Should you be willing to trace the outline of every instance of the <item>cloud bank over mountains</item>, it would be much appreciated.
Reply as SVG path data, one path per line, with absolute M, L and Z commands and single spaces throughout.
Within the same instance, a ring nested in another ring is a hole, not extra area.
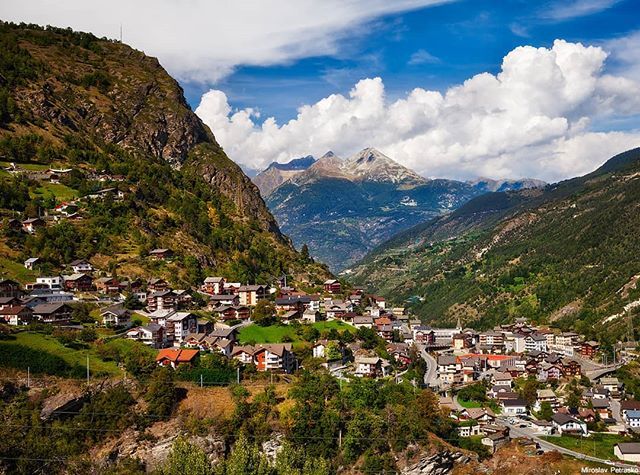
M 204 95 L 196 112 L 210 127 L 231 158 L 249 168 L 263 168 L 273 161 L 285 162 L 295 157 L 311 154 L 319 156 L 328 150 L 347 156 L 366 146 L 375 147 L 396 160 L 426 176 L 468 178 L 477 176 L 500 177 L 533 177 L 553 181 L 589 172 L 615 153 L 640 145 L 640 130 L 611 131 L 608 124 L 640 113 L 640 82 L 620 74 L 608 74 L 604 68 L 608 53 L 601 47 L 556 40 L 551 48 L 517 47 L 505 56 L 499 74 L 480 73 L 442 93 L 416 88 L 394 102 L 387 100 L 382 79 L 378 77 L 359 80 L 347 96 L 333 94 L 315 103 L 300 107 L 295 118 L 280 126 L 272 117 L 262 121 L 259 111 L 252 109 L 233 110 L 222 90 L 211 90 Z

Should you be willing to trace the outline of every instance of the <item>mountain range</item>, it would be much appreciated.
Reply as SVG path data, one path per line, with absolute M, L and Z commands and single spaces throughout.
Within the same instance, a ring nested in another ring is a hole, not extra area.
M 28 218 L 46 214 L 50 225 L 34 236 L 0 234 L 0 270 L 4 276 L 23 280 L 29 278 L 16 264 L 29 257 L 38 257 L 49 272 L 58 272 L 63 265 L 77 258 L 90 259 L 96 268 L 114 268 L 131 277 L 163 276 L 183 285 L 197 282 L 203 272 L 216 272 L 244 282 L 301 272 L 313 280 L 314 267 L 303 261 L 278 226 L 252 181 L 228 158 L 207 126 L 190 110 L 179 84 L 154 59 L 121 43 L 70 30 L 0 23 L 0 158 L 0 218 Z M 171 248 L 178 256 L 165 268 L 159 268 L 141 257 L 152 247 Z M 123 200 L 96 204 L 82 198 L 104 188 L 117 190 Z M 74 222 L 58 215 L 55 207 L 71 200 L 80 209 Z M 66 170 L 57 183 L 49 182 L 48 169 Z M 317 267 L 320 278 L 328 272 Z
M 342 270 L 363 257 L 369 251 L 395 234 L 433 217 L 452 211 L 470 199 L 486 192 L 490 187 L 512 189 L 544 185 L 537 180 L 522 180 L 500 181 L 484 180 L 472 183 L 443 179 L 427 179 L 373 148 L 366 148 L 344 160 L 330 151 L 316 161 L 311 157 L 296 160 L 284 165 L 273 165 L 253 179 L 261 188 L 268 205 L 284 232 L 291 237 L 296 246 L 307 244 L 313 256 L 326 263 L 335 271 Z M 305 169 L 301 164 L 310 164 Z M 282 182 L 273 188 L 276 182 Z
M 385 296 L 394 304 L 408 306 L 425 321 L 441 325 L 451 324 L 461 317 L 463 324 L 488 328 L 516 317 L 525 317 L 543 322 L 549 321 L 610 343 L 628 338 L 637 339 L 640 317 L 634 310 L 640 301 L 640 261 L 638 257 L 640 220 L 640 149 L 634 149 L 614 157 L 590 174 L 541 188 L 484 194 L 471 200 L 450 214 L 433 219 L 403 232 L 381 245 L 348 271 L 349 279 Z

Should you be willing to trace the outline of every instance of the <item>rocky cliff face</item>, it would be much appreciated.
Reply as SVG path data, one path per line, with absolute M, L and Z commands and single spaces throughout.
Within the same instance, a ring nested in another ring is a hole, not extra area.
M 37 30 L 15 29 L 20 44 L 40 66 L 41 72 L 16 87 L 14 96 L 18 109 L 25 112 L 29 119 L 26 128 L 31 132 L 45 134 L 55 142 L 62 143 L 78 133 L 89 142 L 99 148 L 115 145 L 130 151 L 163 160 L 176 169 L 199 167 L 197 171 L 223 195 L 236 205 L 236 217 L 240 219 L 256 219 L 262 229 L 281 237 L 277 224 L 269 212 L 255 187 L 236 164 L 229 160 L 211 132 L 189 108 L 179 84 L 162 68 L 157 59 L 148 57 L 124 44 L 92 39 L 84 46 L 76 45 L 64 37 Z

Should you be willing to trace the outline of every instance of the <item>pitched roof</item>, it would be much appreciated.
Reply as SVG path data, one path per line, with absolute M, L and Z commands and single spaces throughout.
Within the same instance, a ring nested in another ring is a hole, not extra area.
M 558 424 L 563 425 L 571 422 L 576 423 L 582 422 L 573 417 L 567 414 L 566 414 L 558 412 L 553 415 L 552 420 Z
M 621 453 L 626 455 L 631 454 L 640 454 L 640 443 L 636 442 L 624 442 L 622 443 L 618 443 L 617 446 Z
M 156 357 L 156 361 L 160 361 L 164 359 L 177 363 L 186 362 L 191 362 L 199 353 L 199 351 L 195 349 L 161 349 Z
M 281 343 L 277 344 L 271 344 L 257 345 L 256 350 L 255 348 L 255 353 L 265 350 L 277 355 L 281 357 L 284 355 L 285 351 L 291 351 L 292 347 L 292 343 Z
M 620 409 L 623 410 L 640 410 L 640 401 L 634 400 L 626 400 L 620 402 Z
M 67 307 L 67 305 L 63 303 L 45 303 L 36 305 L 33 309 L 34 314 L 51 314 L 56 312 L 64 307 Z
M 502 401 L 503 406 L 518 407 L 523 406 L 521 407 L 526 407 L 527 403 L 523 400 L 518 398 L 514 399 L 506 399 Z
M 14 305 L 16 306 L 5 307 L 4 309 L 0 310 L 0 314 L 3 315 L 17 315 L 26 310 L 30 312 L 32 311 L 29 307 L 22 305 Z

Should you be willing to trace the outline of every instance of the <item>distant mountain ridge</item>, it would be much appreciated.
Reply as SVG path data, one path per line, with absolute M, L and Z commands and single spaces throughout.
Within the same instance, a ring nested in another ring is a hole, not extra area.
M 272 191 L 283 183 L 312 166 L 316 161 L 313 156 L 309 155 L 308 156 L 294 159 L 286 163 L 273 162 L 264 170 L 251 179 L 260 191 L 263 197 L 267 197 Z
M 482 191 L 489 192 L 516 191 L 516 190 L 536 188 L 542 188 L 548 184 L 541 180 L 527 178 L 519 179 L 501 179 L 497 180 L 483 177 L 480 177 L 466 182 Z
M 417 315 L 434 324 L 447 325 L 461 318 L 464 323 L 487 328 L 519 316 L 541 321 L 553 321 L 562 328 L 575 330 L 590 337 L 612 341 L 639 338 L 640 314 L 624 310 L 633 302 L 640 301 L 640 288 L 637 284 L 640 268 L 638 255 L 640 219 L 640 147 L 615 156 L 592 173 L 541 188 L 484 194 L 469 201 L 450 214 L 433 219 L 400 233 L 374 250 L 362 261 L 350 269 L 350 278 L 355 284 L 368 286 L 369 290 L 386 297 L 392 305 L 409 305 Z

